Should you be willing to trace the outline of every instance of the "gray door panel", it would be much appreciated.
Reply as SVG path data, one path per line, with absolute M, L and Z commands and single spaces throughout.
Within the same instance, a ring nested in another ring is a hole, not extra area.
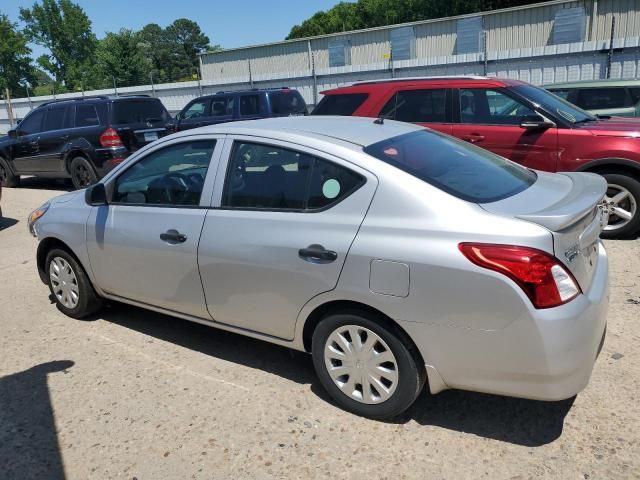
M 163 151 L 173 153 L 165 148 L 201 141 L 216 140 L 215 145 L 201 192 L 199 205 L 185 206 L 115 203 L 93 208 L 87 222 L 87 248 L 90 261 L 98 286 L 107 293 L 170 310 L 210 320 L 198 269 L 197 256 L 198 243 L 209 204 L 224 140 L 218 136 L 195 135 L 160 142 L 125 169 L 107 180 L 107 187 L 117 189 L 118 177 L 125 178 L 129 172 L 134 172 L 130 185 L 136 185 L 134 165 L 159 153 L 161 159 Z M 176 166 L 180 166 L 193 153 L 180 158 L 176 152 Z M 186 236 L 176 241 L 176 235 Z M 169 164 L 163 163 L 165 169 Z
M 378 180 L 371 174 L 348 163 L 325 158 L 360 173 L 367 181 L 356 191 L 329 209 L 316 213 L 215 208 L 207 212 L 198 252 L 198 260 L 208 308 L 214 321 L 286 339 L 293 339 L 296 319 L 304 304 L 317 295 L 335 288 L 347 254 L 373 197 Z M 312 245 L 321 245 L 327 250 L 336 252 L 337 258 L 326 263 L 315 263 L 299 256 L 299 251 Z M 222 173 L 226 166 L 221 163 L 214 191 L 214 205 L 219 203 L 224 177 Z M 322 157 L 316 153 L 300 146 L 274 142 L 275 145 Z M 229 154 L 231 138 L 224 149 Z
M 167 309 L 200 317 L 208 318 L 197 262 L 197 251 L 198 241 L 207 209 L 197 208 L 191 209 L 116 205 L 92 208 L 87 227 L 87 246 L 92 268 L 99 286 L 108 293 Z M 175 230 L 187 236 L 186 242 L 172 244 L 162 240 L 160 235 L 170 230 Z

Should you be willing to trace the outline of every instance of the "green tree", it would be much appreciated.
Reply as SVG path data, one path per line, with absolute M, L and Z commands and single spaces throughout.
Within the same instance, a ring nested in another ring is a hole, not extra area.
M 143 54 L 140 33 L 125 29 L 121 29 L 118 33 L 108 32 L 105 38 L 99 41 L 96 51 L 97 70 L 99 78 L 110 79 L 115 78 L 118 86 L 131 86 L 143 84 L 147 81 L 146 75 L 149 68 Z
M 425 20 L 472 13 L 528 4 L 540 3 L 539 1 L 525 0 L 370 0 L 359 0 L 353 3 L 342 2 L 327 11 L 318 12 L 308 19 L 292 28 L 286 39 L 292 39 L 334 33 L 351 30 L 376 27 L 401 23 Z
M 37 60 L 38 64 L 53 76 L 56 81 L 64 84 L 68 90 L 78 90 L 82 85 L 85 89 L 90 85 L 83 85 L 83 78 L 93 62 L 93 57 L 96 47 L 96 38 L 91 29 L 91 21 L 81 7 L 70 0 L 42 0 L 42 3 L 36 3 L 30 8 L 20 8 L 20 18 L 26 24 L 25 31 L 30 40 L 48 49 L 51 54 L 40 56 Z
M 24 95 L 26 92 L 24 87 L 25 83 L 34 84 L 35 76 L 35 71 L 31 64 L 31 60 L 30 55 L 31 51 L 27 44 L 27 39 L 22 33 L 17 30 L 16 24 L 12 23 L 6 15 L 0 13 L 0 91 L 4 96 L 4 91 L 7 87 L 13 96 Z
M 198 70 L 198 54 L 206 50 L 209 44 L 209 39 L 202 31 L 197 23 L 189 19 L 179 18 L 167 27 L 165 32 L 168 43 L 172 48 L 174 53 L 172 65 L 173 69 L 172 76 L 177 79 L 192 79 L 192 77 Z
M 148 62 L 148 69 L 153 72 L 154 80 L 158 82 L 167 82 L 193 79 L 198 70 L 198 53 L 208 50 L 220 49 L 219 46 L 210 47 L 208 38 L 202 31 L 196 22 L 183 18 L 175 21 L 167 27 L 163 28 L 156 24 L 148 24 L 140 31 L 141 47 Z

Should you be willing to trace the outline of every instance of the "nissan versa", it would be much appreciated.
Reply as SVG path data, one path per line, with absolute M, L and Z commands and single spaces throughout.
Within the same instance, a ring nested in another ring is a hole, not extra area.
M 168 136 L 139 150 L 91 188 L 59 196 L 30 214 L 29 227 L 38 238 L 37 261 L 39 272 L 62 312 L 77 319 L 97 311 L 105 300 L 121 301 L 311 353 L 320 382 L 339 405 L 358 414 L 381 419 L 398 415 L 412 404 L 426 383 L 432 393 L 455 388 L 545 400 L 567 399 L 585 388 L 604 338 L 608 297 L 608 261 L 599 237 L 607 212 L 597 207 L 607 191 L 603 177 L 589 173 L 556 174 L 532 171 L 460 140 L 408 123 L 344 117 L 302 117 L 271 119 L 205 127 Z

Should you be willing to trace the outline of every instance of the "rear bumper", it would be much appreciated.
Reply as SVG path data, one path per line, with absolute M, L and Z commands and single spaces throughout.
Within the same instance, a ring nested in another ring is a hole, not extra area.
M 105 175 L 128 157 L 131 153 L 126 147 L 113 147 L 111 148 L 99 148 L 95 149 L 95 164 L 98 176 L 102 177 Z
M 453 388 L 541 400 L 560 400 L 572 397 L 585 388 L 590 378 L 595 362 L 604 340 L 609 295 L 608 286 L 608 260 L 604 247 L 600 242 L 597 265 L 590 288 L 571 302 L 556 308 L 539 310 L 531 309 L 504 329 L 489 331 L 459 329 L 437 326 L 422 329 L 421 335 L 416 331 L 410 332 L 424 355 L 430 374 L 436 377 L 434 393 L 445 388 Z M 437 343 L 437 356 L 429 358 L 429 347 Z

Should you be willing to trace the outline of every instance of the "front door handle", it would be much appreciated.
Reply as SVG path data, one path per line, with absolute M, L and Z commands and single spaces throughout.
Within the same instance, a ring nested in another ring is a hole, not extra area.
M 300 249 L 298 253 L 299 257 L 304 260 L 313 263 L 323 264 L 326 263 L 331 263 L 337 259 L 337 252 L 325 249 L 322 245 L 316 244 L 312 244 L 305 248 Z
M 165 242 L 169 244 L 174 244 L 183 243 L 187 240 L 187 236 L 178 232 L 178 231 L 174 229 L 170 229 L 164 233 L 160 234 L 160 239 Z
M 482 142 L 485 138 L 485 136 L 478 134 L 473 133 L 475 134 L 464 135 L 462 138 L 467 141 L 471 143 Z

